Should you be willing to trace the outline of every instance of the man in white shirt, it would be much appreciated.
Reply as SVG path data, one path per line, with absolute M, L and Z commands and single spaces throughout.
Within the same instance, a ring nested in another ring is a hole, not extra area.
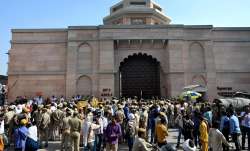
M 98 124 L 93 124 L 95 123 L 91 122 L 91 119 L 90 119 L 87 117 L 86 117 L 83 123 L 82 129 L 83 141 L 84 148 L 91 150 L 95 149 L 94 148 L 94 144 L 95 138 L 94 130 L 96 130 L 100 128 L 101 126 Z
M 210 127 L 209 134 L 209 148 L 213 151 L 223 151 L 223 149 L 222 144 L 227 145 L 225 146 L 231 147 L 231 146 L 227 141 L 224 136 L 219 130 L 218 127 L 219 129 L 219 124 L 217 122 L 213 122 L 212 127 L 211 129 Z
M 103 126 L 104 128 L 103 118 L 101 116 L 101 111 L 97 111 L 97 115 L 96 119 L 97 123 L 100 125 L 100 128 L 95 131 L 96 136 L 95 141 L 96 139 L 96 150 L 101 150 L 101 146 L 103 141 Z

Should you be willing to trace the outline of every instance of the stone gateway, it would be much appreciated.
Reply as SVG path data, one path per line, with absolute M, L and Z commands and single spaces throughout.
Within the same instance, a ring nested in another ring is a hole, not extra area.
M 165 15 L 161 7 L 150 0 L 124 0 L 111 7 L 109 15 L 103 19 L 104 25 L 94 26 L 70 26 L 64 29 L 12 29 L 11 49 L 9 51 L 9 64 L 8 75 L 9 99 L 12 100 L 17 96 L 23 95 L 31 97 L 37 93 L 41 93 L 45 96 L 58 95 L 64 95 L 68 97 L 76 94 L 87 95 L 93 95 L 99 97 L 119 97 L 124 96 L 128 97 L 135 96 L 148 98 L 153 96 L 158 97 L 166 96 L 170 97 L 179 95 L 184 86 L 198 84 L 202 86 L 207 90 L 204 94 L 210 99 L 217 97 L 218 93 L 217 87 L 232 87 L 233 91 L 250 91 L 250 28 L 246 27 L 214 27 L 211 25 L 180 25 L 170 24 L 170 18 Z

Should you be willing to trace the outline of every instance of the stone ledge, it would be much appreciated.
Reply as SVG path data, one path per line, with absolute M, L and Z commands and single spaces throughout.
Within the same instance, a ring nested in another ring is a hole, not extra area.
M 8 72 L 8 74 L 9 76 L 14 75 L 64 75 L 67 73 L 64 71 L 12 71 Z
M 65 44 L 69 41 L 65 40 L 27 40 L 27 41 L 13 40 L 15 41 L 11 40 L 10 43 L 13 44 L 48 44 L 61 43 L 65 43 Z
M 89 30 L 97 30 L 99 26 L 68 26 L 68 29 L 71 30 L 86 30 L 84 29 Z
M 228 73 L 232 74 L 237 73 L 250 73 L 250 69 L 249 71 L 243 70 L 245 71 L 235 70 L 216 70 L 216 73 Z
M 171 24 L 167 25 L 106 25 L 88 26 L 68 26 L 68 28 L 46 28 L 28 29 L 11 29 L 11 32 L 14 33 L 23 33 L 44 32 L 68 32 L 68 30 L 79 30 L 90 29 L 94 30 L 101 29 L 139 29 L 148 28 L 146 29 L 156 28 L 154 29 L 160 28 L 158 29 L 165 28 L 175 28 L 194 29 L 212 29 L 212 31 L 250 31 L 250 27 L 213 27 L 213 25 L 193 25 L 175 24 Z
M 250 27 L 215 27 L 214 26 L 213 31 L 250 31 Z
M 161 12 L 160 11 L 156 11 L 156 10 L 152 8 L 138 7 L 127 7 L 125 8 L 124 8 L 105 17 L 103 19 L 104 24 L 109 21 L 113 19 L 124 15 L 131 14 L 143 13 L 144 14 L 151 14 L 160 18 L 168 23 L 172 20 L 167 16 Z
M 43 28 L 39 29 L 41 28 L 37 29 L 11 29 L 11 32 L 14 33 L 33 33 L 36 32 L 34 33 L 45 32 L 67 32 L 67 28 L 47 28 L 41 29 Z
M 245 39 L 247 38 L 243 39 L 236 39 L 238 38 L 226 39 L 227 38 L 223 39 L 222 38 L 220 39 L 210 39 L 214 42 L 250 42 L 250 38 L 249 38 Z

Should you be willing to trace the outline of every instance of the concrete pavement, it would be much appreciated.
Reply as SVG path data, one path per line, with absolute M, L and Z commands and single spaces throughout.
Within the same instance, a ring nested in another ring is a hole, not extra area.
M 177 134 L 177 129 L 169 129 L 169 133 L 168 142 L 169 143 L 175 146 L 177 141 L 177 137 L 178 133 Z M 41 149 L 38 151 L 60 151 L 60 143 L 59 141 L 55 141 L 53 142 L 49 142 L 49 147 L 46 149 Z M 119 144 L 119 151 L 128 151 L 128 149 L 127 144 Z M 182 139 L 181 143 L 183 141 Z
M 169 129 L 169 135 L 167 140 L 169 144 L 172 144 L 170 145 L 176 146 L 177 140 L 178 130 L 176 129 Z M 50 141 L 49 143 L 49 147 L 46 149 L 41 149 L 38 151 L 60 151 L 60 141 Z M 119 144 L 119 151 L 128 151 L 128 149 L 127 144 Z M 11 148 L 6 151 L 12 151 L 15 149 Z M 183 137 L 181 140 L 181 147 L 183 142 Z M 179 151 L 183 150 L 181 149 L 181 148 L 177 150 Z M 247 144 L 247 140 L 246 142 L 246 146 L 248 146 Z M 232 141 L 231 143 L 233 144 Z

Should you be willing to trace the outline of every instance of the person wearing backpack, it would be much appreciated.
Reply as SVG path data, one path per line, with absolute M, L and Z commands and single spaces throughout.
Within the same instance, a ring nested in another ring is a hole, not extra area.
M 136 132 L 136 123 L 134 114 L 130 113 L 129 116 L 129 121 L 127 122 L 126 129 L 126 136 L 128 144 L 129 150 L 130 151 L 132 151 L 134 140 L 134 139 Z

